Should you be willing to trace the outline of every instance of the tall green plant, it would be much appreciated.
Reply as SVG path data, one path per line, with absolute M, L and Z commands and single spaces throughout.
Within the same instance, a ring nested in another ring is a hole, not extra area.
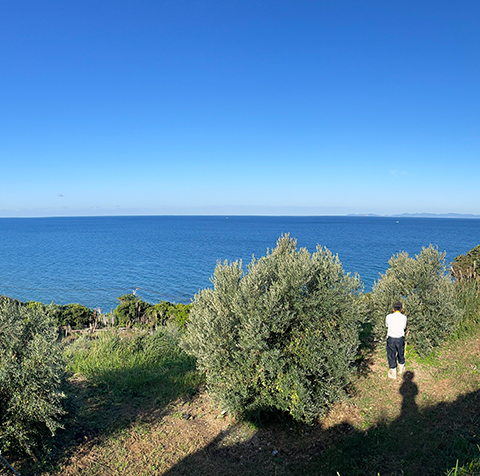
M 456 256 L 452 263 L 451 274 L 457 281 L 466 282 L 474 280 L 480 282 L 480 245 L 478 245 L 465 254 Z
M 28 308 L 17 301 L 15 301 L 0 296 L 0 450 L 26 451 L 30 453 L 46 435 L 53 434 L 60 426 L 60 419 L 64 412 L 62 405 L 63 395 L 61 385 L 65 366 L 62 347 L 57 340 L 57 330 L 55 324 L 40 307 Z
M 123 326 L 131 325 L 137 322 L 140 322 L 145 319 L 146 312 L 151 306 L 148 302 L 144 301 L 139 297 L 133 294 L 125 294 L 117 298 L 121 303 L 113 310 L 118 325 Z
M 476 323 L 480 322 L 480 244 L 465 254 L 455 257 L 450 271 L 456 283 L 456 293 L 458 306 L 465 311 L 464 326 L 466 330 L 472 322 Z
M 205 372 L 209 391 L 220 404 L 241 416 L 255 415 L 264 410 L 274 409 L 290 413 L 295 419 L 309 421 L 323 414 L 329 404 L 342 398 L 351 375 L 359 344 L 359 323 L 362 317 L 358 296 L 361 286 L 359 278 L 345 274 L 338 258 L 320 245 L 312 255 L 304 248 L 297 250 L 297 243 L 287 235 L 278 240 L 277 247 L 258 260 L 253 259 L 244 273 L 241 262 L 217 264 L 212 280 L 214 289 L 205 289 L 195 296 L 182 346 L 197 359 L 198 367 Z
M 445 253 L 441 253 L 431 245 L 412 258 L 405 252 L 398 253 L 389 260 L 389 268 L 374 286 L 372 294 L 374 321 L 374 333 L 377 341 L 382 344 L 386 339 L 385 316 L 392 311 L 393 302 L 400 301 L 404 306 L 404 312 L 407 316 L 408 342 L 412 343 L 417 352 L 422 355 L 427 355 L 451 333 L 456 330 L 462 316 L 462 311 L 456 306 L 455 287 L 450 277 L 446 274 Z
M 144 332 L 128 337 L 121 337 L 116 330 L 110 332 L 104 332 L 94 336 L 82 336 L 66 349 L 69 369 L 73 372 L 81 375 L 98 385 L 107 387 L 118 395 L 126 395 L 130 398 L 137 396 L 147 397 L 153 393 L 159 397 L 163 395 L 171 395 L 177 397 L 180 393 L 193 391 L 203 380 L 195 369 L 195 360 L 180 349 L 175 338 L 165 332 L 157 332 L 150 334 Z
M 93 321 L 94 315 L 94 311 L 83 305 L 75 303 L 64 305 L 59 305 L 52 303 L 48 306 L 40 302 L 29 301 L 24 304 L 30 309 L 39 308 L 39 310 L 44 312 L 50 316 L 59 327 L 68 325 L 75 329 L 82 329 L 87 327 Z
M 480 322 L 480 282 L 476 280 L 469 281 L 456 281 L 456 295 L 458 307 L 464 311 L 464 322 L 476 323 Z
M 146 313 L 149 321 L 150 322 L 155 325 L 159 324 L 165 326 L 167 323 L 172 322 L 176 324 L 179 329 L 183 329 L 188 321 L 191 304 L 186 305 L 181 303 L 175 304 L 168 301 L 162 301 L 159 303 L 155 304 L 148 308 Z

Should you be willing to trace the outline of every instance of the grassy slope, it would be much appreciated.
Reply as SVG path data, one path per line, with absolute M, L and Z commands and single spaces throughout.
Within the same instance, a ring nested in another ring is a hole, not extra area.
M 424 361 L 407 352 L 407 368 L 410 378 L 393 381 L 386 377 L 386 358 L 383 352 L 372 356 L 356 384 L 356 391 L 349 402 L 337 405 L 323 422 L 310 427 L 291 422 L 287 418 L 260 428 L 235 422 L 229 415 L 224 415 L 212 404 L 203 390 L 193 393 L 193 386 L 202 384 L 193 371 L 192 362 L 169 347 L 170 357 L 160 359 L 160 372 L 138 357 L 129 363 L 125 353 L 110 350 L 108 359 L 98 354 L 78 373 L 70 379 L 72 403 L 77 409 L 66 428 L 57 438 L 58 450 L 52 452 L 50 461 L 35 467 L 28 460 L 19 466 L 21 473 L 47 476 L 90 475 L 230 475 L 349 475 L 442 475 L 458 461 L 461 465 L 480 455 L 480 352 L 480 327 L 468 337 L 447 344 L 435 355 Z

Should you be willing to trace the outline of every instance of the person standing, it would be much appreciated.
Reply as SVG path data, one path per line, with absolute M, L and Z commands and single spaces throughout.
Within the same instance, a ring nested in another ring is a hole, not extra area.
M 399 301 L 393 304 L 393 313 L 386 315 L 387 339 L 387 355 L 389 368 L 388 375 L 389 378 L 396 379 L 397 369 L 397 360 L 398 362 L 398 373 L 401 374 L 405 371 L 405 358 L 404 354 L 405 350 L 405 337 L 404 337 L 407 320 L 406 316 L 402 313 L 403 307 Z

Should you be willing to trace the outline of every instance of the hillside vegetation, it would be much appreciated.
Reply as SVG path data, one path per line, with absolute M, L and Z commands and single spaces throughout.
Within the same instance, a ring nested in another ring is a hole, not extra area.
M 54 416 L 54 438 L 43 437 L 41 446 L 4 446 L 2 453 L 21 475 L 200 475 L 403 475 L 480 474 L 480 299 L 476 274 L 450 280 L 441 252 L 429 246 L 414 258 L 398 254 L 371 294 L 362 294 L 360 279 L 345 274 L 337 257 L 320 248 L 311 256 L 286 235 L 263 259 L 253 261 L 244 273 L 240 264 L 219 264 L 215 272 L 213 289 L 196 295 L 190 316 L 184 319 L 157 320 L 155 333 L 147 319 L 147 309 L 142 310 L 137 297 L 122 300 L 122 316 L 133 316 L 122 330 L 112 327 L 99 332 L 77 333 L 59 342 L 66 346 L 62 357 L 67 364 L 61 411 Z M 388 379 L 381 323 L 388 306 L 388 299 L 403 301 L 412 325 L 407 340 L 407 372 L 395 381 Z M 427 338 L 438 328 L 439 339 L 418 339 L 420 332 Z M 12 474 L 5 464 L 0 474 Z M 319 374 L 312 373 L 319 363 Z
M 467 466 L 479 456 L 480 432 L 480 327 L 467 337 L 444 343 L 441 348 L 427 359 L 422 359 L 409 347 L 407 353 L 408 378 L 392 381 L 386 377 L 386 358 L 383 351 L 367 355 L 365 365 L 354 381 L 355 390 L 347 401 L 334 405 L 322 420 L 311 425 L 296 422 L 284 415 L 258 425 L 239 421 L 215 406 L 208 396 L 190 358 L 171 348 L 171 337 L 157 337 L 159 367 L 152 377 L 148 370 L 149 364 L 143 361 L 135 350 L 137 336 L 121 338 L 114 333 L 91 340 L 95 347 L 95 368 L 80 359 L 71 366 L 85 366 L 84 374 L 78 372 L 70 378 L 69 399 L 71 410 L 63 431 L 58 433 L 50 453 L 41 464 L 29 459 L 17 462 L 16 467 L 22 475 L 34 474 L 46 476 L 89 475 L 150 475 L 154 474 L 183 475 L 338 475 L 443 475 L 457 464 Z M 108 350 L 122 342 L 114 358 L 108 357 Z M 123 362 L 121 370 L 114 362 L 121 354 Z M 479 475 L 478 469 L 458 474 Z M 79 341 L 79 349 L 85 349 L 87 344 Z

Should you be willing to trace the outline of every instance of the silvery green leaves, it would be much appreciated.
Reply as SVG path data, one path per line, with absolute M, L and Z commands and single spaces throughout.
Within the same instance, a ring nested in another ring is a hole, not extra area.
M 61 387 L 65 366 L 62 347 L 58 342 L 58 332 L 51 319 L 39 308 L 30 309 L 16 301 L 0 296 L 0 450 L 13 449 L 19 452 L 23 451 L 30 452 L 45 435 L 52 434 L 60 427 L 60 419 L 64 413 L 62 402 L 64 398 Z
M 290 413 L 295 419 L 309 421 L 321 415 L 329 404 L 341 398 L 350 377 L 359 344 L 358 330 L 363 314 L 358 296 L 362 286 L 359 278 L 345 273 L 339 260 L 328 250 L 319 246 L 312 255 L 305 248 L 297 249 L 297 242 L 286 235 L 279 239 L 275 248 L 259 259 L 252 259 L 245 272 L 240 262 L 218 263 L 212 279 L 213 289 L 206 289 L 196 294 L 182 346 L 197 358 L 199 369 L 206 372 L 207 385 L 212 396 L 230 411 L 248 417 L 273 409 Z
M 431 245 L 412 258 L 405 252 L 398 253 L 389 260 L 389 267 L 373 288 L 374 333 L 377 341 L 382 344 L 386 337 L 385 316 L 390 313 L 394 302 L 399 301 L 403 303 L 404 312 L 407 317 L 407 342 L 411 343 L 417 352 L 421 355 L 427 355 L 451 333 L 455 331 L 462 317 L 462 311 L 455 305 L 455 287 L 450 277 L 446 274 L 445 253 L 441 253 Z

